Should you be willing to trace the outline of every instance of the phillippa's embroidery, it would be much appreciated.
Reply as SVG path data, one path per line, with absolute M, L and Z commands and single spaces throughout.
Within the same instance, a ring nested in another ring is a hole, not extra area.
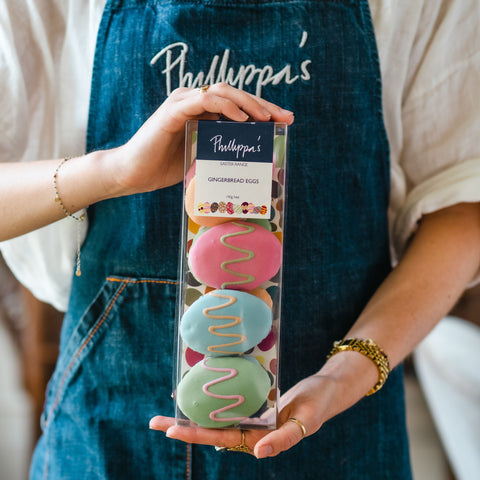
M 269 84 L 276 85 L 282 82 L 289 84 L 294 83 L 300 79 L 306 81 L 310 80 L 311 76 L 309 71 L 310 59 L 306 59 L 300 63 L 297 70 L 287 63 L 277 72 L 271 65 L 257 66 L 253 64 L 241 65 L 236 69 L 228 65 L 231 49 L 225 49 L 222 55 L 215 55 L 212 59 L 207 73 L 201 70 L 197 73 L 186 71 L 187 57 L 190 48 L 185 42 L 175 42 L 163 48 L 151 60 L 151 66 L 155 65 L 160 59 L 164 59 L 164 67 L 161 72 L 165 76 L 167 95 L 170 95 L 173 90 L 178 87 L 184 87 L 195 88 L 201 85 L 225 82 L 240 89 L 250 85 L 255 85 L 255 94 L 261 96 L 262 88 Z M 300 48 L 304 46 L 308 37 L 307 32 L 303 32 Z

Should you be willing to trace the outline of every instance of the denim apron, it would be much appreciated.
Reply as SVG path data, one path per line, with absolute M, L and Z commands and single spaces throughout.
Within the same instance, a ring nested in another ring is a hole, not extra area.
M 367 1 L 284 0 L 112 0 L 107 3 L 99 31 L 93 74 L 87 144 L 89 150 L 113 148 L 126 142 L 175 87 L 226 81 L 295 112 L 296 118 L 290 130 L 287 217 L 285 243 L 280 385 L 282 392 L 321 367 L 334 340 L 342 338 L 390 269 L 387 212 L 389 196 L 389 155 L 381 108 L 381 86 L 375 39 Z M 43 435 L 37 447 L 31 471 L 34 479 L 289 479 L 410 479 L 401 367 L 393 371 L 384 388 L 328 422 L 315 434 L 276 458 L 260 460 L 246 454 L 218 453 L 212 447 L 190 446 L 148 429 L 149 418 L 159 413 L 174 415 L 171 393 L 177 267 L 182 209 L 180 184 L 164 190 L 104 201 L 89 208 L 90 229 L 82 250 L 82 276 L 74 279 L 70 305 L 64 321 L 58 365 L 49 385 L 43 419 Z

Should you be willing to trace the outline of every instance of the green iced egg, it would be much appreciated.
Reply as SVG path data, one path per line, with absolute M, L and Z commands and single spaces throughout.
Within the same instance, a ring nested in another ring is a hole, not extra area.
M 185 416 L 195 423 L 202 427 L 215 428 L 234 426 L 257 412 L 262 406 L 266 400 L 271 387 L 271 383 L 268 374 L 254 358 L 243 357 L 208 357 L 196 364 L 184 377 L 177 387 L 176 397 L 178 406 Z

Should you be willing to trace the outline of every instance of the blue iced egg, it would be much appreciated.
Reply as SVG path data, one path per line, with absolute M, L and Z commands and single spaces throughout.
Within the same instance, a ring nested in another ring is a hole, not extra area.
M 212 291 L 195 301 L 183 316 L 180 325 L 180 335 L 187 346 L 196 351 L 209 356 L 220 356 L 240 354 L 259 344 L 270 332 L 272 324 L 272 312 L 267 303 L 256 296 L 242 291 L 226 289 Z

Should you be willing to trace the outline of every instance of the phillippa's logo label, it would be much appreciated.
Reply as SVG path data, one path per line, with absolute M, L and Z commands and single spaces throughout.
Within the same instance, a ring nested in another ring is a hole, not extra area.
M 247 217 L 254 218 L 269 218 L 270 213 L 274 150 L 273 149 L 276 126 L 274 122 L 248 122 L 198 121 L 198 129 L 196 139 L 196 180 L 194 204 L 198 215 Z

